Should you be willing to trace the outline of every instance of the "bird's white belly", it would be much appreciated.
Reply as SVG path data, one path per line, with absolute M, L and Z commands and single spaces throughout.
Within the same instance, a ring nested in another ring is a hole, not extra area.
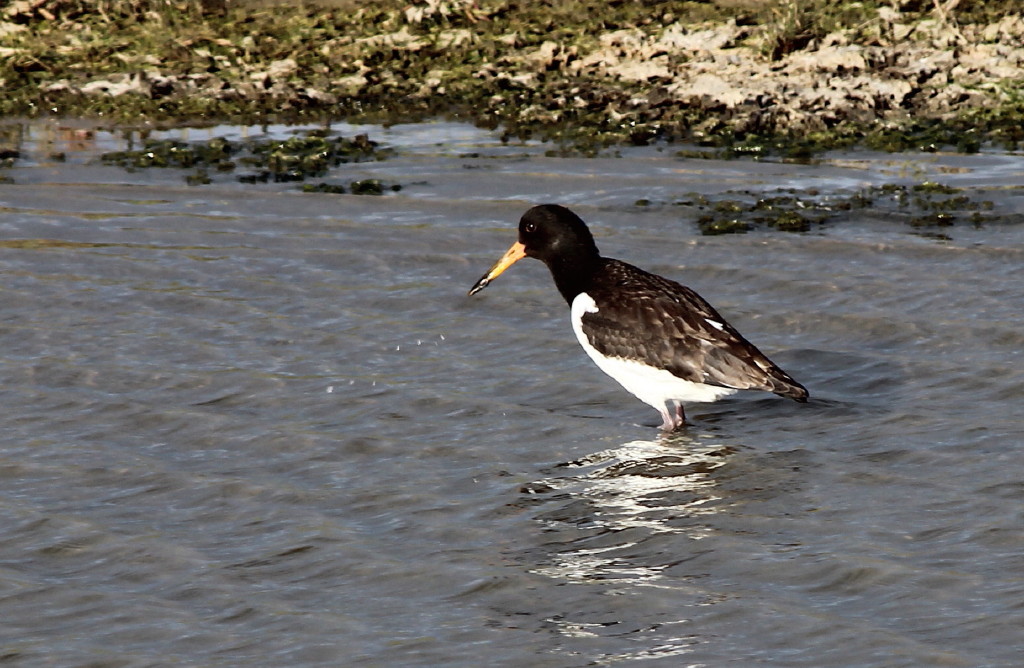
M 606 357 L 596 350 L 583 331 L 582 320 L 584 313 L 595 313 L 599 310 L 592 298 L 584 292 L 574 299 L 571 309 L 571 317 L 573 329 L 581 346 L 600 369 L 620 383 L 624 388 L 645 403 L 661 411 L 669 400 L 692 402 L 712 402 L 736 392 L 735 389 L 683 380 L 666 371 L 638 362 L 621 358 Z

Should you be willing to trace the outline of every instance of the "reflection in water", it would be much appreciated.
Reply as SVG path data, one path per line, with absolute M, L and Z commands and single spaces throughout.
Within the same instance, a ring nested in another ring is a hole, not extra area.
M 604 661 L 668 657 L 692 652 L 703 641 L 691 632 L 689 607 L 710 605 L 720 600 L 680 564 L 712 550 L 701 542 L 714 532 L 710 518 L 733 505 L 722 496 L 713 473 L 727 463 L 738 448 L 676 434 L 656 441 L 633 441 L 559 466 L 557 474 L 526 487 L 537 506 L 555 506 L 536 516 L 552 539 L 529 554 L 529 571 L 565 585 L 581 587 L 574 595 L 564 591 L 563 610 L 544 619 L 543 627 L 568 640 L 629 637 L 638 644 L 628 652 L 605 652 L 593 646 Z M 589 598 L 587 591 L 619 599 L 618 613 L 610 615 L 581 602 Z M 661 609 L 645 592 L 656 597 L 660 590 L 676 600 L 671 610 Z M 624 604 L 625 599 L 636 599 L 636 607 Z M 679 607 L 679 596 L 690 603 Z
M 725 464 L 736 448 L 721 444 L 706 444 L 689 437 L 677 435 L 657 441 L 634 441 L 561 465 L 570 474 L 546 479 L 529 486 L 527 491 L 538 496 L 538 501 L 559 500 L 559 508 L 545 512 L 536 518 L 554 532 L 570 527 L 586 534 L 560 545 L 548 564 L 538 565 L 534 572 L 571 581 L 607 581 L 639 583 L 656 586 L 663 570 L 674 562 L 651 563 L 623 557 L 623 551 L 663 534 L 683 534 L 694 541 L 704 538 L 710 529 L 701 518 L 723 511 L 724 506 L 711 473 Z

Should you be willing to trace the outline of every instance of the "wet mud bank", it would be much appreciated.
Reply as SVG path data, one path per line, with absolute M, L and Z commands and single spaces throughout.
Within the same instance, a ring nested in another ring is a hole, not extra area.
M 328 118 L 394 123 L 444 115 L 503 130 L 508 136 L 544 138 L 583 152 L 610 145 L 681 141 L 734 149 L 747 156 L 775 152 L 799 157 L 825 149 L 855 145 L 884 150 L 955 150 L 972 153 L 987 145 L 1013 150 L 1024 144 L 1022 86 L 1024 79 L 1024 23 L 1018 2 L 984 3 L 984 7 L 958 7 L 956 2 L 826 3 L 816 0 L 699 3 L 579 2 L 550 6 L 501 1 L 451 0 L 305 3 L 114 0 L 98 3 L 32 0 L 8 4 L 0 13 L 0 73 L 5 93 L 0 113 L 9 116 L 90 116 L 121 124 L 288 121 Z

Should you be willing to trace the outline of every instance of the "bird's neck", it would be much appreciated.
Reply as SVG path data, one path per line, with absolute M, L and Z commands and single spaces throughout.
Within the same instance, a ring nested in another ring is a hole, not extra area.
M 594 276 L 605 260 L 597 255 L 564 255 L 556 258 L 548 265 L 557 288 L 570 306 L 577 295 L 585 291 L 592 282 Z

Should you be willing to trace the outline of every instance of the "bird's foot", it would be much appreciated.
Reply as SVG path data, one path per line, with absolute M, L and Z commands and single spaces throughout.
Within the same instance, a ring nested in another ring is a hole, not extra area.
M 665 432 L 672 432 L 686 428 L 686 421 L 683 407 L 680 403 L 675 403 L 675 409 L 674 413 L 668 410 L 667 408 L 661 411 L 663 422 L 660 429 Z

